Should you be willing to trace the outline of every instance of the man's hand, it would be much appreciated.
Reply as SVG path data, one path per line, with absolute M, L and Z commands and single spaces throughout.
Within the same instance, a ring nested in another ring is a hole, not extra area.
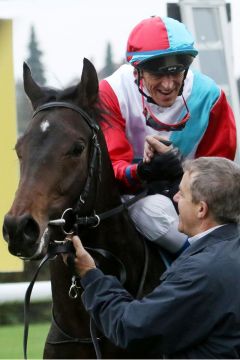
M 94 261 L 90 254 L 85 250 L 78 236 L 74 235 L 72 238 L 73 245 L 76 251 L 76 256 L 74 260 L 75 272 L 81 277 L 83 277 L 89 270 L 97 268 Z M 63 257 L 65 264 L 67 261 L 67 254 L 64 254 Z

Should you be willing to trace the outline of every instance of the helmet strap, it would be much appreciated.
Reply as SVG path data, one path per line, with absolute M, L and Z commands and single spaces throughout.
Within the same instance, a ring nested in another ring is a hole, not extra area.
M 148 103 L 151 103 L 157 105 L 157 104 L 153 99 L 152 97 L 147 95 L 142 89 L 140 84 L 141 82 L 141 73 L 139 69 L 137 68 L 136 67 L 137 72 L 137 76 L 136 83 L 138 87 L 138 89 L 141 95 L 145 97 Z
M 184 72 L 184 75 L 182 85 L 179 91 L 178 96 L 181 96 L 183 92 L 184 84 L 188 71 L 188 70 L 187 68 Z

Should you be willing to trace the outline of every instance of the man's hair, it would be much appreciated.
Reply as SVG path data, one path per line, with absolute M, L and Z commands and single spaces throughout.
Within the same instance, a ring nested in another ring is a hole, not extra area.
M 200 201 L 205 201 L 208 205 L 210 213 L 217 222 L 221 224 L 226 223 L 240 223 L 240 166 L 228 159 L 219 157 L 201 157 L 194 160 L 186 160 L 183 165 L 183 169 L 191 175 L 190 189 L 192 197 L 192 201 L 196 203 Z

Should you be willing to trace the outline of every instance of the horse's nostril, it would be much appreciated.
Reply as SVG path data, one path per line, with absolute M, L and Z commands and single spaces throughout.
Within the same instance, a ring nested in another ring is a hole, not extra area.
M 36 221 L 30 215 L 26 214 L 19 216 L 14 216 L 10 214 L 7 214 L 4 219 L 3 232 L 4 239 L 8 242 L 9 246 L 15 253 L 20 251 L 21 248 L 27 249 L 27 247 L 31 247 L 35 245 L 40 235 L 40 230 L 38 225 Z
M 26 221 L 23 228 L 23 235 L 24 239 L 28 242 L 30 242 L 38 238 L 40 233 L 39 227 L 35 220 L 34 219 L 30 217 L 24 220 Z

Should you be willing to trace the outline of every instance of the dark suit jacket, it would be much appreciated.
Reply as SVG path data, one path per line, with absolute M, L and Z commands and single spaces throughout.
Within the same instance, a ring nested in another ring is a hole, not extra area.
M 134 300 L 131 296 L 121 285 L 115 277 L 105 275 L 99 270 L 90 270 L 81 281 L 85 290 L 82 297 L 84 305 L 104 334 L 115 344 L 130 350 L 139 349 L 148 350 L 148 357 L 189 358 L 240 358 L 240 239 L 237 225 L 229 224 L 215 230 L 197 241 L 183 252 L 167 271 L 161 277 L 162 282 L 154 291 L 141 300 Z

